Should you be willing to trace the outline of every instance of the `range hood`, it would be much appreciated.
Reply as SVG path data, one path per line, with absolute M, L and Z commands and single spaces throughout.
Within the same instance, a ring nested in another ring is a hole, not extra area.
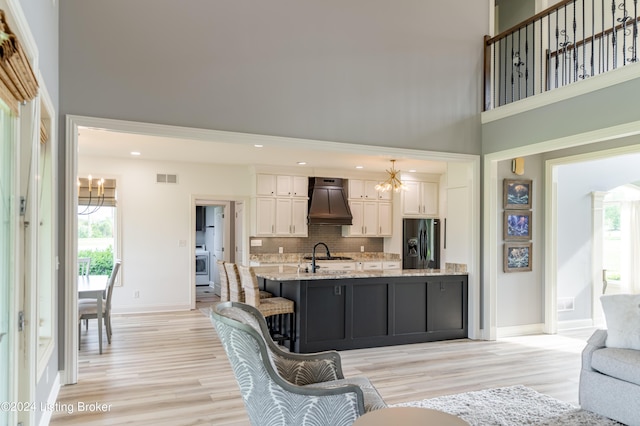
M 347 200 L 343 186 L 343 179 L 336 178 L 309 177 L 308 224 L 341 225 L 352 225 L 352 215 Z

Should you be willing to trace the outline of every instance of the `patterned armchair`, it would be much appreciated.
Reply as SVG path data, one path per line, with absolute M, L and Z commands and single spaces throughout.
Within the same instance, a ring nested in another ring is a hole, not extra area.
M 215 305 L 211 310 L 211 318 L 232 366 L 252 425 L 325 425 L 330 426 L 349 425 L 366 412 L 387 406 L 368 379 L 363 377 L 344 378 L 339 354 L 333 351 L 313 354 L 297 354 L 283 351 L 271 340 L 265 319 L 255 307 L 237 302 L 226 302 Z

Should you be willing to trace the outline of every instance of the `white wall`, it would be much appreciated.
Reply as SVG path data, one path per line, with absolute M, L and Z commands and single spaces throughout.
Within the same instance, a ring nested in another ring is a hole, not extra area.
M 250 173 L 246 167 L 184 163 L 155 162 L 136 159 L 129 160 L 94 158 L 79 158 L 78 175 L 86 175 L 112 177 L 117 178 L 117 191 L 121 222 L 122 251 L 120 255 L 123 262 L 121 272 L 122 287 L 116 287 L 113 298 L 113 312 L 135 312 L 186 309 L 191 307 L 191 293 L 195 238 L 195 225 L 192 204 L 192 196 L 199 196 L 219 200 L 233 200 L 248 199 L 250 192 Z M 178 174 L 178 184 L 159 184 L 155 182 L 156 173 Z M 134 298 L 134 291 L 139 291 L 139 298 Z M 181 241 L 185 242 L 185 246 L 180 246 Z

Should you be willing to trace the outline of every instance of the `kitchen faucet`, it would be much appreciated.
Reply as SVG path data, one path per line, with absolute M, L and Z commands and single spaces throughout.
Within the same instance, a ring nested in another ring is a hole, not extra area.
M 315 273 L 319 267 L 316 263 L 316 250 L 317 246 L 322 245 L 325 247 L 326 251 L 326 257 L 329 258 L 331 257 L 329 249 L 327 245 L 323 242 L 319 242 L 314 245 L 312 254 L 312 258 L 311 273 Z

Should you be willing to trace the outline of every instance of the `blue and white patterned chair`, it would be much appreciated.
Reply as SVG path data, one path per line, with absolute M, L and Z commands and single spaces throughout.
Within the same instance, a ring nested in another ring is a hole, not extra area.
M 337 352 L 331 351 L 312 354 L 297 354 L 283 351 L 271 340 L 265 319 L 255 307 L 237 302 L 226 302 L 215 305 L 211 310 L 211 318 L 229 359 L 240 388 L 241 394 L 252 425 L 279 425 L 350 426 L 360 416 L 369 411 L 386 407 L 385 402 L 367 378 L 359 377 L 345 379 L 342 372 L 340 356 Z

